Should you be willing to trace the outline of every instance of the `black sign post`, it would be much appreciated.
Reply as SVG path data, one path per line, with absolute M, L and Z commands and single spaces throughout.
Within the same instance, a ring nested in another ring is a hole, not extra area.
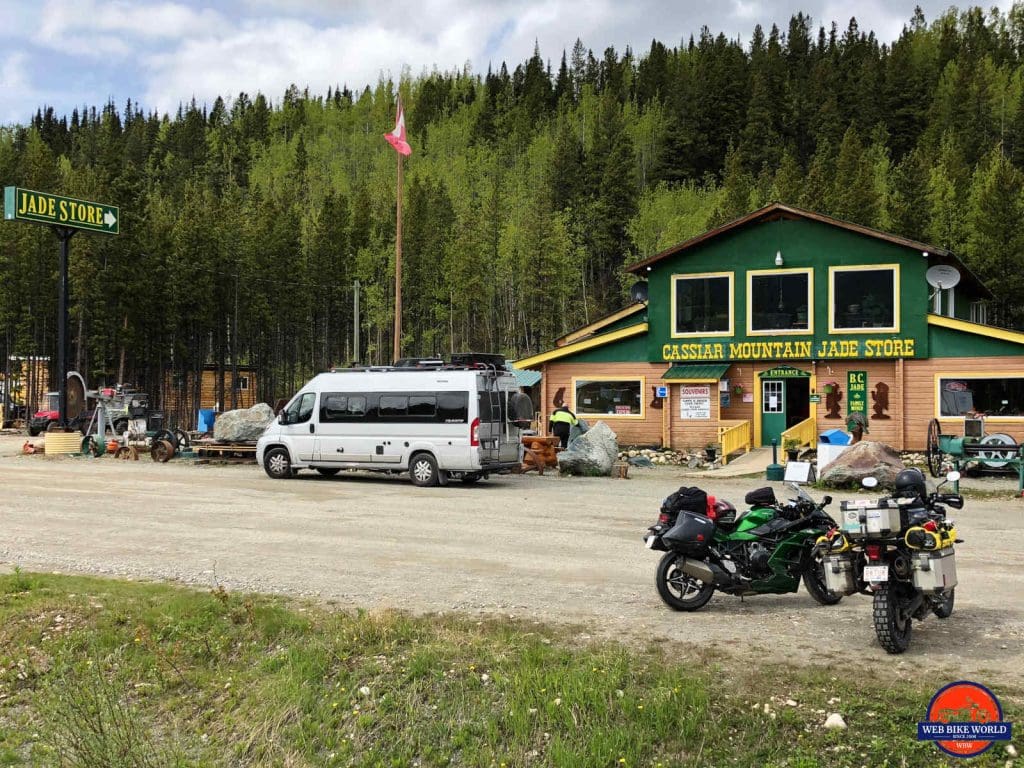
M 58 290 L 57 355 L 57 386 L 59 402 L 59 426 L 67 427 L 68 326 L 69 304 L 69 240 L 79 230 L 97 232 L 105 234 L 119 234 L 119 208 L 113 206 L 53 195 L 15 187 L 4 187 L 4 219 L 17 220 L 50 225 L 60 242 Z

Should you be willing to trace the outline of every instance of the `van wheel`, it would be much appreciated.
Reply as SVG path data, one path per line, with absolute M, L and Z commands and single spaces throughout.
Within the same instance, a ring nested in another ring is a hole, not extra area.
M 320 475 L 327 477 L 332 477 L 336 475 L 340 472 L 340 468 L 331 468 L 317 467 L 316 470 Z
M 291 466 L 290 456 L 285 448 L 280 447 L 276 447 L 267 452 L 264 457 L 264 467 L 268 476 L 274 479 L 286 479 L 294 476 Z
M 413 458 L 411 462 L 409 471 L 412 482 L 417 486 L 426 487 L 437 486 L 439 479 L 437 464 L 433 456 L 428 453 L 418 453 Z

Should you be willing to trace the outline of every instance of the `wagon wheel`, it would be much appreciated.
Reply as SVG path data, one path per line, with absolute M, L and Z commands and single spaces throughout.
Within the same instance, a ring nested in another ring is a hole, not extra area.
M 182 429 L 178 428 L 174 430 L 174 435 L 177 441 L 177 445 L 179 450 L 190 448 L 190 439 L 188 433 Z
M 940 425 L 937 419 L 932 419 L 928 424 L 926 451 L 926 460 L 928 468 L 933 478 L 939 478 L 942 467 L 942 453 L 939 439 L 941 431 Z
M 164 463 L 174 456 L 175 451 L 173 444 L 167 440 L 160 440 L 153 443 L 151 449 L 151 457 L 154 461 Z

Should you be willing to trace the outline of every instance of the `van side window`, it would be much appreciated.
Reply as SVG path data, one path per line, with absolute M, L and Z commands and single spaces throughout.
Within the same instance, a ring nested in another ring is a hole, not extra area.
M 328 423 L 355 420 L 362 420 L 366 412 L 366 397 L 362 395 L 353 395 L 342 393 L 323 393 L 321 398 L 320 417 L 321 423 Z
M 433 395 L 423 395 L 415 394 L 409 396 L 408 415 L 412 417 L 422 417 L 428 419 L 434 417 L 436 409 L 436 397 Z
M 406 416 L 408 409 L 409 397 L 405 395 L 381 395 L 379 401 L 379 417 L 383 419 Z
M 436 421 L 442 423 L 468 423 L 468 392 L 438 392 L 437 397 Z
M 316 393 L 305 393 L 300 397 L 293 401 L 287 410 L 289 423 L 293 424 L 305 422 L 309 420 L 313 412 L 316 397 Z

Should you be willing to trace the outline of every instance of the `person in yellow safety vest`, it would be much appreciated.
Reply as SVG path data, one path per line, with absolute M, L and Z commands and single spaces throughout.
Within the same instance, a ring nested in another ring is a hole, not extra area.
M 555 409 L 552 413 L 549 420 L 549 427 L 551 432 L 555 435 L 559 437 L 562 449 L 567 447 L 572 426 L 578 425 L 578 420 L 575 414 L 564 405 Z

